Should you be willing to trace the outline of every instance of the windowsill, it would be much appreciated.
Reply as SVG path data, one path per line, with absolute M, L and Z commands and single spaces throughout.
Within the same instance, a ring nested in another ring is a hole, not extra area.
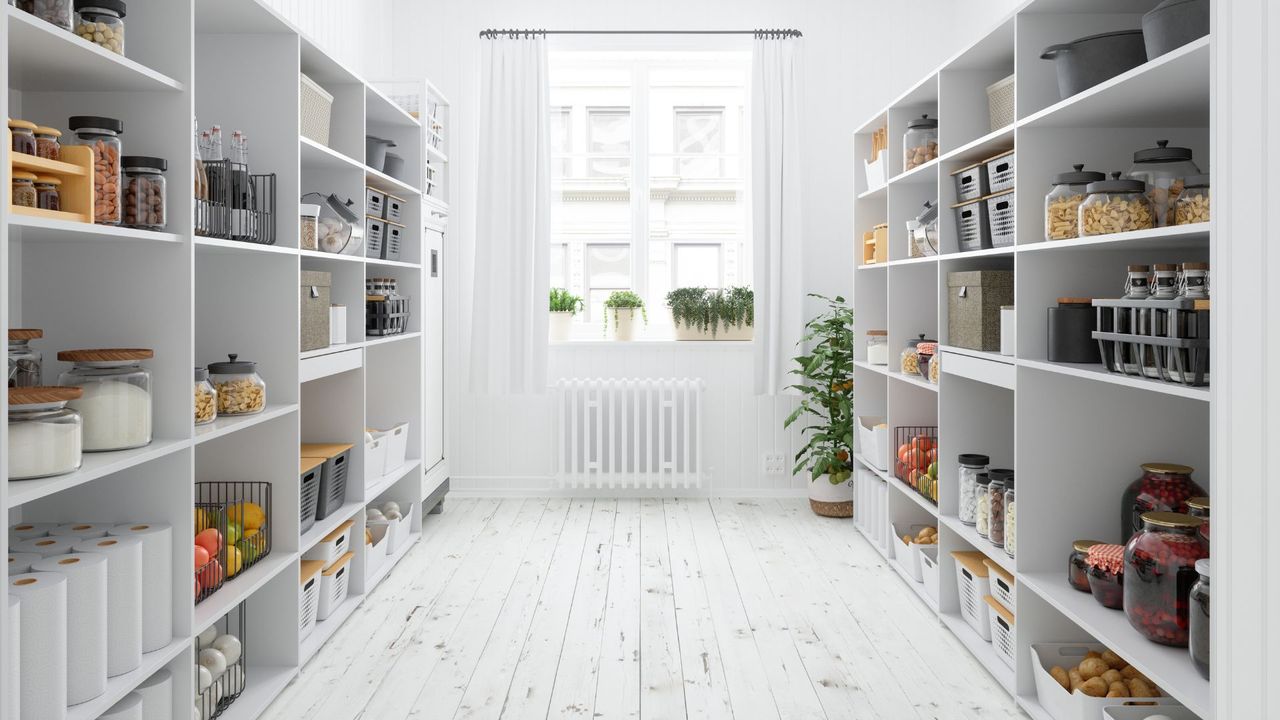
M 750 348 L 754 340 L 729 340 L 699 341 L 664 339 L 638 339 L 630 341 L 623 341 L 601 338 L 599 339 L 572 339 L 566 342 L 550 342 L 550 348 L 623 348 L 631 346 L 652 347 L 676 347 L 702 350 L 720 348 L 727 350 L 742 350 Z

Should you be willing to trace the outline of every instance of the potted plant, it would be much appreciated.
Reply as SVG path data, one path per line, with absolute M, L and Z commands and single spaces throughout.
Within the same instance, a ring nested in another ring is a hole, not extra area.
M 614 332 L 614 339 L 621 341 L 630 341 L 634 339 L 635 329 L 634 316 L 638 310 L 647 325 L 647 316 L 642 298 L 637 294 L 629 290 L 614 291 L 604 303 L 605 309 L 605 329 L 607 333 L 611 316 L 613 320 Z
M 794 358 L 797 367 L 790 372 L 802 379 L 791 387 L 801 393 L 800 405 L 784 420 L 784 428 L 788 428 L 804 416 L 812 421 L 803 429 L 807 437 L 806 443 L 796 455 L 795 474 L 807 469 L 810 481 L 809 494 L 811 509 L 820 516 L 850 518 L 853 510 L 852 466 L 853 422 L 853 314 L 842 297 L 829 298 L 819 295 L 810 295 L 824 301 L 828 308 L 807 323 L 800 347 L 809 347 L 808 353 Z
M 585 306 L 582 297 L 571 294 L 567 289 L 559 288 L 551 288 L 549 300 L 550 318 L 550 342 L 565 342 L 569 341 L 572 321 L 575 314 Z
M 754 312 L 754 294 L 750 288 L 738 287 L 723 289 L 710 289 L 698 287 L 677 288 L 667 294 L 667 304 L 671 311 L 677 340 L 750 340 L 753 334 Z

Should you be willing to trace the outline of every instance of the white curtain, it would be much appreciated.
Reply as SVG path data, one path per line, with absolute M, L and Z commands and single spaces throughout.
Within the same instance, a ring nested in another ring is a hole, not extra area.
M 758 38 L 754 40 L 751 89 L 752 177 L 752 228 L 755 305 L 754 360 L 755 390 L 757 394 L 779 394 L 792 381 L 787 377 L 803 331 L 805 295 L 802 278 L 801 138 L 802 38 Z
M 481 40 L 482 45 L 474 276 L 471 331 L 470 388 L 473 393 L 491 395 L 536 394 L 547 391 L 550 204 L 548 150 L 549 94 L 546 37 L 501 37 Z

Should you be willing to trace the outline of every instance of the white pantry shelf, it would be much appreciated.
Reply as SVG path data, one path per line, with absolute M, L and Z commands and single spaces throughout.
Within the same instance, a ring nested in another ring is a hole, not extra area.
M 1022 367 L 1085 379 L 1203 402 L 1209 402 L 1212 396 L 1210 386 L 1195 387 L 1165 382 L 1159 380 L 1108 372 L 1102 364 L 1067 364 L 1019 358 L 1018 364 Z
M 365 496 L 367 501 L 371 503 L 408 474 L 421 466 L 421 459 L 412 458 L 406 460 L 403 464 L 380 477 L 367 482 Z
M 410 196 L 418 196 L 422 194 L 420 189 L 403 180 L 393 177 L 373 168 L 365 166 L 367 185 L 399 197 L 406 194 Z
M 10 229 L 20 229 L 23 241 L 48 242 L 79 242 L 88 243 L 111 242 L 154 244 L 179 246 L 184 242 L 183 237 L 175 233 L 154 231 L 51 219 L 33 216 L 9 214 L 7 219 Z
M 422 332 L 411 332 L 388 336 L 368 337 L 364 342 L 365 348 L 373 348 L 388 345 L 421 337 Z
M 108 678 L 106 690 L 103 694 L 91 700 L 67 708 L 67 720 L 95 720 L 136 688 L 157 671 L 191 647 L 191 639 L 187 637 L 175 637 L 169 644 L 158 650 L 143 654 L 139 667 L 132 671 L 115 677 Z
M 226 580 L 222 586 L 195 606 L 192 635 L 196 636 L 237 606 L 278 574 L 288 568 L 297 571 L 297 553 L 273 547 L 272 552 L 235 576 Z M 188 575 L 183 578 L 187 580 L 186 587 L 190 591 L 194 575 Z
M 941 519 L 943 525 L 956 534 L 968 544 L 1011 574 L 1016 572 L 1016 563 L 1014 558 L 1010 558 L 1002 548 L 997 548 L 986 539 L 979 535 L 975 527 L 962 523 L 957 516 L 943 515 Z
M 911 375 L 896 371 L 887 371 L 886 374 L 894 380 L 919 387 L 934 393 L 938 392 L 938 385 L 932 383 L 918 375 Z
M 305 533 L 301 537 L 299 543 L 300 554 L 303 555 L 310 550 L 321 540 L 345 522 L 353 518 L 357 512 L 363 508 L 364 504 L 363 500 L 353 500 L 345 503 L 334 512 L 328 514 L 323 520 L 319 520 Z
M 298 404 L 286 404 L 274 405 L 268 404 L 262 412 L 252 415 L 225 415 L 219 417 L 209 424 L 195 427 L 195 444 L 199 444 L 234 433 L 249 429 L 261 423 L 269 421 L 282 416 L 292 414 L 298 410 Z
M 1210 222 L 1149 229 L 1130 232 L 1090 236 L 1067 240 L 1041 241 L 1018 245 L 1017 252 L 1060 252 L 1076 250 L 1148 248 L 1154 249 L 1197 248 L 1208 249 L 1210 234 Z
M 309 169 L 345 170 L 363 170 L 364 164 L 342 153 L 305 136 L 299 136 L 301 166 L 304 176 Z
M 304 260 L 309 259 L 315 259 L 328 262 L 341 263 L 356 263 L 363 264 L 366 259 L 363 255 L 355 255 L 331 253 L 315 250 L 300 249 L 297 251 Z
M 154 439 L 151 444 L 141 448 L 111 452 L 83 453 L 80 470 L 65 475 L 33 480 L 10 481 L 8 489 L 8 506 L 13 508 L 68 489 L 134 468 L 142 464 L 183 450 L 191 446 L 190 439 Z
M 899 174 L 889 179 L 887 185 L 889 186 L 913 184 L 924 184 L 937 182 L 935 172 L 940 162 L 938 158 L 934 159 Z
M 197 253 L 223 253 L 246 254 L 262 253 L 276 255 L 288 255 L 297 256 L 299 252 L 297 248 L 240 241 L 218 238 L 207 237 L 196 235 L 193 240 Z

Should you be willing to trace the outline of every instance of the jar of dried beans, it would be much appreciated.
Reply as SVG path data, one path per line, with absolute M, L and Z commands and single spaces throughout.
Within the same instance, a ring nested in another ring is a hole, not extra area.
M 1045 240 L 1056 240 L 1073 239 L 1080 236 L 1079 223 L 1079 207 L 1085 198 L 1088 183 L 1106 180 L 1105 173 L 1083 170 L 1084 164 L 1076 164 L 1073 171 L 1059 174 L 1054 177 L 1051 190 L 1045 197 Z
M 1208 495 L 1190 476 L 1195 471 L 1190 467 L 1171 463 L 1151 462 L 1142 465 L 1143 475 L 1129 485 L 1122 497 L 1120 537 L 1127 539 L 1142 529 L 1142 514 L 1157 511 L 1184 513 L 1188 510 L 1186 502 L 1190 498 Z
M 124 175 L 124 224 L 130 227 L 154 230 L 163 230 L 166 225 L 166 181 L 163 173 L 167 170 L 167 163 L 163 158 L 140 156 L 124 156 L 122 160 Z
M 1126 577 L 1124 608 L 1131 625 L 1149 640 L 1161 644 L 1180 647 L 1188 646 L 1189 633 L 1191 588 L 1198 578 L 1195 567 L 1197 561 L 1208 556 L 1208 550 L 1199 533 L 1200 519 L 1182 513 L 1164 512 L 1150 512 L 1142 515 L 1143 528 L 1129 540 L 1125 548 L 1124 572 Z
M 92 148 L 94 160 L 94 223 L 109 225 L 120 225 L 122 216 L 122 194 L 120 190 L 122 183 L 121 147 L 120 135 L 123 131 L 123 122 L 117 119 L 97 116 L 74 116 L 68 119 L 69 128 L 74 132 L 79 143 Z

